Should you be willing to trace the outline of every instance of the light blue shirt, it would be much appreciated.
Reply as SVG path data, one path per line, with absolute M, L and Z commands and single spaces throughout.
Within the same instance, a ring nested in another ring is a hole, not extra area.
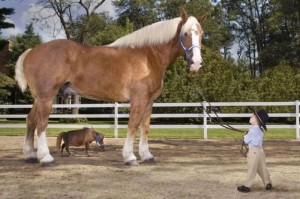
M 254 125 L 250 127 L 248 132 L 244 137 L 244 142 L 250 147 L 262 147 L 263 143 L 263 139 L 264 135 L 263 132 L 259 126 L 260 125 Z

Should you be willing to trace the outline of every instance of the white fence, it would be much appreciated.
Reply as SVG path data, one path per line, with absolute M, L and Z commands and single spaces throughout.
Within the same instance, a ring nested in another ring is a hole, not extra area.
M 211 105 L 213 107 L 249 107 L 247 106 L 254 107 L 283 106 L 294 107 L 295 112 L 287 113 L 271 113 L 268 115 L 272 118 L 295 118 L 295 125 L 268 125 L 268 129 L 277 128 L 283 129 L 292 128 L 296 129 L 296 139 L 299 139 L 299 101 L 283 102 L 211 102 L 210 104 L 206 102 L 198 103 L 154 103 L 154 107 L 158 107 L 162 108 L 169 107 L 203 107 L 201 106 L 207 107 Z M 123 128 L 127 128 L 127 125 L 122 125 L 117 122 L 121 118 L 129 118 L 129 113 L 120 113 L 119 108 L 129 108 L 130 104 L 123 104 L 115 103 L 113 104 L 54 104 L 52 109 L 63 108 L 113 108 L 114 112 L 110 114 L 51 114 L 50 118 L 114 118 L 114 124 L 100 125 L 93 125 L 94 128 L 114 128 L 114 137 L 118 137 L 118 129 Z M 169 125 L 151 125 L 151 128 L 199 128 L 203 128 L 204 139 L 207 139 L 207 129 L 212 128 L 224 128 L 217 124 L 208 124 L 209 117 L 204 110 L 200 113 L 186 113 L 176 114 L 172 113 L 168 114 L 152 114 L 150 118 L 203 118 L 203 124 L 191 124 Z M 0 124 L 0 128 L 26 128 L 25 119 L 27 115 L 23 114 L 0 114 L 0 119 L 17 119 L 24 118 L 24 124 Z M 222 118 L 250 118 L 252 114 L 250 113 L 218 113 L 218 117 Z M 70 124 L 49 124 L 47 128 L 81 128 L 88 125 Z M 33 105 L 0 105 L 0 109 L 16 109 L 25 108 L 29 109 Z M 249 125 L 231 125 L 232 127 L 240 129 L 241 128 L 245 129 L 249 128 Z M 211 117 L 217 117 L 215 114 L 211 114 Z

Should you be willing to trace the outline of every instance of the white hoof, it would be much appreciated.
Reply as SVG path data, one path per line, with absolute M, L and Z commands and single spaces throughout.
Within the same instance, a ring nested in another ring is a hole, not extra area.
M 126 155 L 128 154 L 123 153 L 124 162 L 126 163 L 131 162 L 136 162 L 137 161 L 137 157 L 132 153 L 131 155 Z
M 39 158 L 40 162 L 41 163 L 50 163 L 54 161 L 54 158 L 49 154 L 47 154 L 47 155 L 40 159 Z
M 126 165 L 128 164 L 133 165 L 135 161 L 136 163 L 137 161 L 137 159 L 133 152 L 133 144 L 134 142 L 133 137 L 127 137 L 127 138 L 123 147 L 122 156 L 123 154 L 124 161 Z
M 25 159 L 35 159 L 37 158 L 37 154 L 34 149 L 33 145 L 31 145 L 29 141 L 25 138 L 24 141 L 23 149 L 23 153 L 25 157 Z
M 154 156 L 148 151 L 144 152 L 141 152 L 139 153 L 142 161 L 153 159 L 154 159 Z
M 37 153 L 34 151 L 29 151 L 23 150 L 23 152 L 26 160 L 27 159 L 37 159 Z
M 54 159 L 50 154 L 50 153 L 47 143 L 46 137 L 46 133 L 44 132 L 42 132 L 38 138 L 38 143 L 37 158 L 39 159 L 40 163 L 49 163 L 54 161 Z
M 127 166 L 139 166 L 139 164 L 137 160 L 131 160 L 133 161 L 125 162 L 126 167 Z

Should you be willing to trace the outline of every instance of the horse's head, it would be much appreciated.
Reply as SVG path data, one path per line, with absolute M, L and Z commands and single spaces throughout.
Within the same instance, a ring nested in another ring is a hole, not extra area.
M 198 21 L 195 17 L 187 17 L 185 11 L 181 11 L 181 17 L 184 24 L 183 25 L 181 29 L 180 36 L 180 44 L 183 50 L 184 59 L 186 60 L 190 71 L 194 71 L 197 72 L 200 68 L 202 65 L 201 47 L 201 43 L 203 32 L 201 25 L 201 24 L 206 17 L 207 16 L 199 17 Z
M 104 134 L 103 136 L 102 134 L 95 131 L 94 130 L 94 135 L 96 143 L 101 149 L 104 149 L 105 147 L 104 140 L 103 142 L 104 138 Z

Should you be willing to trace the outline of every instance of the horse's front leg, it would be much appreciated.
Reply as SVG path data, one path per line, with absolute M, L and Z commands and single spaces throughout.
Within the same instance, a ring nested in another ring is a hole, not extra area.
M 147 100 L 143 101 L 144 100 L 137 99 L 136 101 L 132 101 L 131 104 L 130 112 L 130 116 L 128 124 L 128 128 L 127 137 L 124 145 L 122 154 L 124 159 L 125 165 L 132 166 L 137 166 L 138 164 L 136 156 L 135 156 L 133 151 L 134 147 L 134 141 L 135 135 L 137 131 L 145 111 L 147 104 Z
M 135 126 L 129 126 L 128 124 L 128 130 L 127 135 L 123 149 L 122 154 L 124 159 L 125 165 L 130 166 L 137 166 L 138 164 L 137 159 L 133 152 L 134 144 L 134 139 L 136 130 L 137 132 L 137 127 Z
M 152 154 L 150 153 L 148 143 L 148 135 L 150 126 L 150 122 L 152 110 L 153 102 L 148 105 L 141 123 L 140 128 L 140 135 L 139 150 L 139 154 L 141 158 L 141 160 L 147 163 L 152 163 L 154 162 L 154 158 Z

